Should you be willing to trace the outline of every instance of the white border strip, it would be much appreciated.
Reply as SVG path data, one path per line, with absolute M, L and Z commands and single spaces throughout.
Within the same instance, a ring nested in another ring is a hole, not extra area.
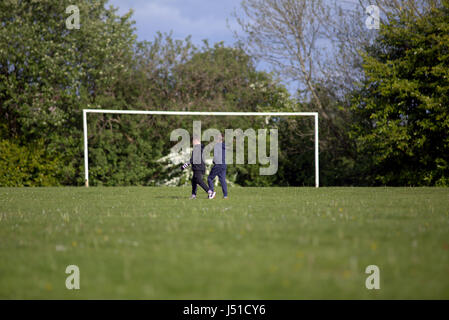
M 315 187 L 319 188 L 319 135 L 318 112 L 206 112 L 184 111 L 154 111 L 132 110 L 114 110 L 92 109 L 83 109 L 83 121 L 84 143 L 84 153 L 85 175 L 85 184 L 87 188 L 89 185 L 88 158 L 87 124 L 87 113 L 123 114 L 134 114 L 157 115 L 176 115 L 209 116 L 313 116 L 315 121 Z

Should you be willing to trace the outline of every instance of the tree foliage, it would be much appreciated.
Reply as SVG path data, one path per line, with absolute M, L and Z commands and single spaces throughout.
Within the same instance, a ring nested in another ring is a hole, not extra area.
M 69 15 L 65 10 L 71 1 L 48 0 L 36 1 L 2 0 L 0 6 L 0 186 L 80 185 L 84 183 L 82 112 L 85 108 L 155 110 L 205 111 L 318 111 L 320 115 L 320 177 L 323 185 L 383 184 L 400 185 L 448 185 L 448 33 L 448 0 L 374 0 L 382 12 L 382 27 L 379 34 L 364 31 L 364 19 L 355 20 L 355 14 L 344 11 L 343 4 L 337 1 L 247 0 L 242 1 L 242 16 L 237 16 L 244 33 L 236 47 L 227 47 L 223 43 L 194 45 L 190 38 L 175 41 L 171 34 L 158 33 L 152 41 L 137 42 L 131 12 L 120 16 L 115 8 L 107 6 L 107 0 L 81 0 L 76 3 L 80 11 L 80 29 L 67 29 L 65 22 Z M 90 181 L 93 185 L 156 185 L 177 175 L 158 160 L 167 155 L 175 142 L 169 140 L 172 129 L 183 128 L 192 133 L 192 121 L 201 120 L 203 129 L 279 129 L 279 169 L 275 176 L 259 176 L 259 165 L 229 165 L 229 178 L 237 184 L 249 186 L 270 186 L 313 185 L 314 125 L 310 119 L 264 117 L 176 117 L 88 114 L 88 129 Z M 258 70 L 255 63 L 261 58 L 271 63 L 279 73 L 272 74 Z M 280 75 L 285 82 L 292 79 L 298 82 L 298 94 L 293 98 L 279 79 Z M 331 46 L 333 54 L 323 47 L 323 40 Z M 360 0 L 361 8 L 371 3 L 367 0 Z
M 0 186 L 9 186 L 13 187 L 20 186 L 50 186 L 59 185 L 58 176 L 59 169 L 62 164 L 60 161 L 47 154 L 42 140 L 23 146 L 19 145 L 7 140 L 0 140 Z
M 229 111 L 251 111 L 262 110 L 278 104 L 279 92 L 287 92 L 277 85 L 268 74 L 256 71 L 252 58 L 239 49 L 226 47 L 222 44 L 194 46 L 189 38 L 175 41 L 170 35 L 158 34 L 153 41 L 137 42 L 130 13 L 119 16 L 114 8 L 105 6 L 107 1 L 78 1 L 81 25 L 79 30 L 66 28 L 65 21 L 68 16 L 64 11 L 71 2 L 50 0 L 29 2 L 8 0 L 1 3 L 0 54 L 0 98 L 1 134 L 8 156 L 8 166 L 22 158 L 38 140 L 46 155 L 38 159 L 58 159 L 58 165 L 53 172 L 41 168 L 45 174 L 61 184 L 83 185 L 82 108 L 161 110 Z M 178 128 L 192 128 L 192 120 L 202 120 L 204 128 L 213 127 L 220 129 L 257 126 L 257 120 L 204 118 L 114 116 L 88 114 L 90 180 L 93 185 L 153 185 L 167 177 L 157 160 L 168 153 L 173 144 L 169 139 L 171 130 Z M 5 166 L 0 175 L 8 177 Z M 45 184 L 30 182 L 29 186 Z M 236 172 L 244 167 L 229 169 Z
M 382 28 L 377 42 L 364 53 L 364 68 L 367 78 L 360 93 L 355 97 L 354 112 L 359 120 L 352 133 L 358 144 L 358 150 L 369 164 L 365 177 L 380 184 L 399 185 L 448 185 L 449 179 L 449 55 L 449 1 L 444 1 L 440 7 L 435 7 L 422 16 L 416 16 L 409 10 L 403 10 L 399 16 L 389 18 L 390 23 Z

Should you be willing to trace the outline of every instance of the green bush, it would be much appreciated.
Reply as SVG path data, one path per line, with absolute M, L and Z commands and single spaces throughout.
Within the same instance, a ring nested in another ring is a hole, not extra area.
M 0 140 L 0 187 L 44 186 L 50 186 L 59 185 L 57 175 L 60 167 L 62 167 L 58 158 L 54 158 L 46 152 L 44 143 L 40 140 L 35 143 L 22 146 L 14 142 L 7 140 Z

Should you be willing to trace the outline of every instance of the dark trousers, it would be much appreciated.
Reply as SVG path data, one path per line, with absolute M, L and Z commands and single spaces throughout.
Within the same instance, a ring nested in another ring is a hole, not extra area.
M 191 181 L 192 185 L 192 195 L 196 195 L 197 190 L 197 186 L 198 184 L 203 188 L 205 192 L 208 192 L 208 188 L 203 179 L 204 172 L 200 171 L 193 171 L 193 176 Z
M 208 180 L 209 190 L 214 190 L 214 185 L 213 180 L 214 180 L 216 176 L 218 176 L 222 189 L 223 193 L 223 197 L 228 195 L 226 179 L 226 165 L 214 165 L 211 170 L 210 175 L 209 173 Z

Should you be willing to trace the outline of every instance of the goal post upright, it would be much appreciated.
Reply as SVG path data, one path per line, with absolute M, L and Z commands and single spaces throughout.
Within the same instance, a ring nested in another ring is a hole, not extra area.
M 83 109 L 83 125 L 84 145 L 84 158 L 85 178 L 85 186 L 88 187 L 89 187 L 89 183 L 88 164 L 88 145 L 87 126 L 87 115 L 88 109 Z
M 119 114 L 130 114 L 153 115 L 170 115 L 174 116 L 178 115 L 203 116 L 307 116 L 314 117 L 315 148 L 315 187 L 319 188 L 319 131 L 318 112 L 208 112 L 186 111 L 156 111 L 134 110 L 114 110 L 92 109 L 83 109 L 83 122 L 84 144 L 84 156 L 85 178 L 85 186 L 88 187 L 89 185 L 88 156 L 88 147 L 87 124 L 87 113 Z

